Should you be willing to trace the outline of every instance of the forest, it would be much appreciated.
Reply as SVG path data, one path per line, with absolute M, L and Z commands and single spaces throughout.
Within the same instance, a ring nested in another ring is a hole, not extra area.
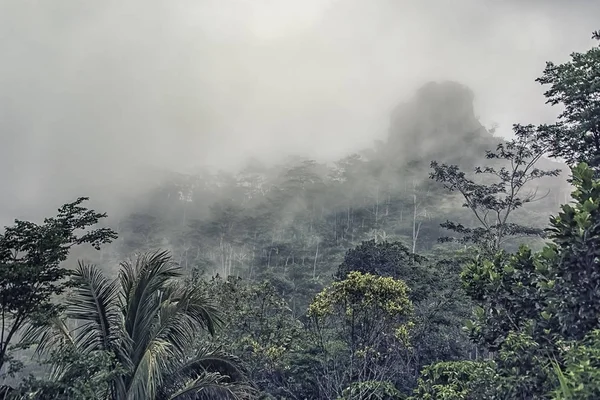
M 198 400 L 203 399 L 356 400 L 599 399 L 600 390 L 600 45 L 558 64 L 548 61 L 537 81 L 544 89 L 547 103 L 561 110 L 555 123 L 539 125 L 515 123 L 512 138 L 501 138 L 480 123 L 473 106 L 474 93 L 460 82 L 429 82 L 392 112 L 388 139 L 329 164 L 308 158 L 291 158 L 283 164 L 267 166 L 254 160 L 237 173 L 164 174 L 133 210 L 109 225 L 106 213 L 87 208 L 88 197 L 77 198 L 40 222 L 17 220 L 0 234 L 0 297 L 1 301 L 0 360 L 0 397 L 10 399 Z M 600 30 L 592 36 L 600 42 Z

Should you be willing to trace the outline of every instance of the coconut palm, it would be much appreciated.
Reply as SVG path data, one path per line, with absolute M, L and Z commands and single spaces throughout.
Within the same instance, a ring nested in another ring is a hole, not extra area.
M 182 284 L 180 268 L 172 263 L 167 252 L 161 251 L 140 255 L 134 263 L 122 262 L 119 277 L 111 282 L 94 266 L 80 263 L 74 273 L 75 290 L 69 300 L 65 314 L 67 321 L 56 319 L 46 326 L 31 329 L 27 338 L 37 338 L 39 343 L 37 350 L 41 354 L 47 354 L 58 349 L 73 351 L 84 359 L 108 353 L 112 362 L 108 372 L 104 371 L 105 383 L 95 398 L 115 400 L 138 400 L 245 399 L 251 397 L 237 359 L 218 349 L 199 346 L 199 336 L 203 331 L 214 335 L 215 327 L 220 321 L 217 307 L 201 288 Z M 81 363 L 61 361 L 54 364 L 52 373 L 54 382 L 68 382 L 81 371 Z M 70 323 L 76 327 L 70 329 L 66 326 Z

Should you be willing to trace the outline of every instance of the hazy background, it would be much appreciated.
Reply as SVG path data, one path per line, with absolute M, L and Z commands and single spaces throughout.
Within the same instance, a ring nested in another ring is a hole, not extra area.
M 146 166 L 189 171 L 204 164 L 233 169 L 249 156 L 272 162 L 295 152 L 329 160 L 385 137 L 391 109 L 421 84 L 430 79 L 454 79 L 469 85 L 475 91 L 477 111 L 485 125 L 500 124 L 498 134 L 509 135 L 511 123 L 551 121 L 557 111 L 545 106 L 541 87 L 533 80 L 540 75 L 546 60 L 565 61 L 571 51 L 589 49 L 591 31 L 600 28 L 600 1 L 385 0 L 102 0 L 0 0 L 0 223 L 6 223 L 16 217 L 28 218 L 50 211 L 79 195 L 89 195 L 110 212 L 124 191 L 134 191 L 146 184 Z

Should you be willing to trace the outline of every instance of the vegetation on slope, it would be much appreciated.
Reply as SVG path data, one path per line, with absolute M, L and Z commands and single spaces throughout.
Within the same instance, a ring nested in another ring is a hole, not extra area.
M 309 159 L 269 168 L 255 165 L 234 176 L 180 176 L 162 184 L 136 211 L 118 223 L 119 238 L 108 248 L 109 259 L 133 259 L 105 272 L 84 262 L 72 270 L 62 266 L 72 247 L 88 243 L 98 248 L 116 239 L 115 231 L 97 226 L 105 215 L 82 207 L 83 198 L 62 207 L 57 216 L 38 224 L 18 220 L 0 236 L 0 278 L 2 306 L 0 373 L 9 379 L 0 393 L 13 398 L 57 399 L 188 399 L 221 398 L 374 400 L 379 399 L 596 399 L 600 388 L 599 311 L 600 186 L 595 139 L 600 137 L 600 61 L 596 47 L 559 66 L 549 63 L 539 83 L 549 85 L 548 102 L 566 106 L 556 125 L 515 125 L 515 139 L 508 142 L 493 137 L 474 118 L 471 91 L 455 83 L 431 84 L 421 89 L 411 103 L 398 107 L 386 143 L 326 166 Z M 572 202 L 561 206 L 556 216 L 549 216 L 562 201 L 564 192 L 545 193 L 559 174 L 555 164 L 541 157 L 548 151 L 552 157 L 564 156 L 571 168 Z M 42 363 L 37 377 L 24 377 L 21 348 L 36 350 L 29 364 Z

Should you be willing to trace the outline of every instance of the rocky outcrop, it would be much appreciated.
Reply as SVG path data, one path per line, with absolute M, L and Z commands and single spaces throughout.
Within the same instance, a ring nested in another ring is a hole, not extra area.
M 444 82 L 431 82 L 420 88 L 411 100 L 396 107 L 391 118 L 386 151 L 388 159 L 395 164 L 400 164 L 423 161 L 427 163 L 433 159 L 444 162 L 459 162 L 463 164 L 471 158 L 480 158 L 485 151 L 492 148 L 497 141 L 481 124 L 475 115 L 473 103 L 474 97 L 473 92 L 467 87 L 457 82 L 448 81 Z

